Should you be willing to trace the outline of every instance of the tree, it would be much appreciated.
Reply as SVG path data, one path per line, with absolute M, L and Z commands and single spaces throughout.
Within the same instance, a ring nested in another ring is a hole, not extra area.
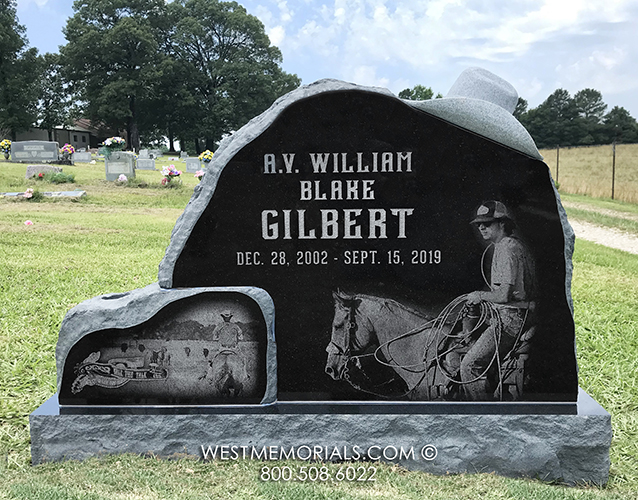
M 580 115 L 587 120 L 591 120 L 598 123 L 601 121 L 605 113 L 607 106 L 603 101 L 602 95 L 598 90 L 587 88 L 577 92 L 574 96 L 574 102 Z
M 86 104 L 86 112 L 91 120 L 117 129 L 126 128 L 128 145 L 136 150 L 140 149 L 140 140 L 138 123 L 140 110 L 159 77 L 157 66 L 159 59 L 158 40 L 165 18 L 165 2 L 161 0 L 84 0 L 75 2 L 74 7 L 75 14 L 68 21 L 63 31 L 68 42 L 61 50 L 62 61 L 67 71 L 67 77 L 74 82 L 74 88 Z
M 174 152 L 174 141 L 178 138 L 183 139 L 192 136 L 197 128 L 198 117 L 200 113 L 199 104 L 191 89 L 187 71 L 180 62 L 171 57 L 165 57 L 157 67 L 161 75 L 155 87 L 151 90 L 148 101 L 141 111 L 140 116 L 140 126 L 144 133 L 144 139 L 146 144 L 159 136 L 167 136 L 169 144 L 169 150 Z
M 578 144 L 579 139 L 585 134 L 585 122 L 579 115 L 578 110 L 574 101 L 567 90 L 557 89 L 542 104 L 526 113 L 523 122 L 539 148 L 553 147 L 557 145 L 566 146 Z
M 603 129 L 605 138 L 608 143 L 614 142 L 621 143 L 634 143 L 638 142 L 638 124 L 636 121 L 624 107 L 615 106 L 603 119 Z
M 522 121 L 522 117 L 527 113 L 528 104 L 527 100 L 524 99 L 520 97 L 518 97 L 517 103 L 514 111 L 513 112 L 513 116 L 519 120 L 520 121 Z
M 39 127 L 48 130 L 49 141 L 54 141 L 53 129 L 59 126 L 66 127 L 72 125 L 72 115 L 73 106 L 67 83 L 65 81 L 62 74 L 62 68 L 59 62 L 60 56 L 56 54 L 47 53 L 39 59 L 43 69 L 40 81 L 40 97 L 38 105 L 38 115 Z
M 280 67 L 282 57 L 278 48 L 271 46 L 263 25 L 256 17 L 248 14 L 244 8 L 235 2 L 221 2 L 217 0 L 187 0 L 183 4 L 176 2 L 170 5 L 171 18 L 177 21 L 170 40 L 170 54 L 179 62 L 186 79 L 189 91 L 195 100 L 196 122 L 190 132 L 191 137 L 205 139 L 205 148 L 214 149 L 217 141 L 269 107 L 276 98 L 296 88 L 301 82 L 296 75 L 285 73 Z M 188 132 L 183 130 L 178 133 L 185 139 Z
M 37 49 L 27 47 L 24 27 L 17 22 L 15 0 L 0 0 L 0 25 L 2 29 L 0 36 L 0 131 L 10 134 L 12 140 L 15 140 L 17 132 L 30 128 L 35 123 L 38 88 L 39 67 L 37 59 Z
M 434 93 L 431 87 L 426 87 L 420 84 L 416 84 L 412 89 L 407 88 L 398 93 L 398 97 L 403 99 L 414 100 L 428 100 L 434 98 Z M 436 98 L 443 98 L 442 94 L 437 93 Z
M 577 109 L 578 114 L 582 118 L 585 129 L 585 135 L 578 140 L 578 144 L 599 144 L 604 142 L 602 131 L 602 120 L 607 106 L 603 101 L 601 93 L 594 89 L 587 88 L 577 92 L 574 96 L 574 103 Z

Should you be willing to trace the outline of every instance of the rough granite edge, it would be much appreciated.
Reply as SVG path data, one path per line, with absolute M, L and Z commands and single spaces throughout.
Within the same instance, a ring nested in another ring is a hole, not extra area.
M 574 314 L 573 298 L 571 292 L 571 285 L 573 277 L 573 256 L 575 244 L 575 233 L 568 219 L 567 214 L 562 204 L 559 192 L 556 188 L 554 180 L 551 174 L 551 171 L 548 167 L 547 173 L 555 195 L 557 208 L 564 237 L 565 276 L 565 291 L 567 302 L 573 318 Z M 578 375 L 578 363 L 576 338 L 574 338 L 574 349 L 576 364 L 576 370 Z
M 325 79 L 301 87 L 281 97 L 265 112 L 254 118 L 238 131 L 223 140 L 208 167 L 207 173 L 195 190 L 188 204 L 174 226 L 168 248 L 159 266 L 158 281 L 161 288 L 173 288 L 173 270 L 190 234 L 212 197 L 223 169 L 236 153 L 263 133 L 288 106 L 303 99 L 327 92 L 346 91 L 359 91 L 376 93 L 394 98 L 415 108 L 449 122 L 505 146 L 537 159 L 543 160 L 533 141 L 523 126 L 510 114 L 498 105 L 486 101 L 458 97 L 454 97 L 425 101 L 407 101 L 400 99 L 388 90 L 377 87 L 367 87 L 332 79 Z
M 56 350 L 57 388 L 58 394 L 60 390 L 65 362 L 70 349 L 82 338 L 91 333 L 107 329 L 124 329 L 139 325 L 153 317 L 162 309 L 174 301 L 204 293 L 217 292 L 227 293 L 231 292 L 240 293 L 253 299 L 259 306 L 265 320 L 267 331 L 267 385 L 262 404 L 274 402 L 277 398 L 277 377 L 276 348 L 274 324 L 275 314 L 273 300 L 264 289 L 253 287 L 210 287 L 163 289 L 156 282 L 143 288 L 127 292 L 102 295 L 82 302 L 67 312 L 61 325 Z

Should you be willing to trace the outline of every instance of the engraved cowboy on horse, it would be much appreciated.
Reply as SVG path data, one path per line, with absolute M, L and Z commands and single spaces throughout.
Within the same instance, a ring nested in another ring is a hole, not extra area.
M 483 274 L 488 289 L 474 291 L 453 299 L 435 318 L 390 299 L 364 295 L 350 295 L 339 292 L 333 293 L 335 308 L 331 340 L 326 349 L 328 354 L 325 372 L 335 380 L 345 380 L 357 390 L 385 399 L 436 400 L 516 400 L 522 398 L 526 380 L 525 363 L 528 358 L 529 343 L 534 334 L 535 286 L 534 262 L 528 249 L 516 234 L 513 215 L 501 201 L 485 201 L 478 207 L 471 222 L 488 246 L 483 254 Z M 486 277 L 485 263 L 490 252 L 492 257 Z

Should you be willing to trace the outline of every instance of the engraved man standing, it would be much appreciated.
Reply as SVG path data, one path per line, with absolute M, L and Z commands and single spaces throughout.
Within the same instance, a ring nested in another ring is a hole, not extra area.
M 241 329 L 237 324 L 230 321 L 233 316 L 232 312 L 228 310 L 221 312 L 221 316 L 223 319 L 223 323 L 215 331 L 213 335 L 213 340 L 219 340 L 223 348 L 224 347 L 233 349 L 237 347 L 239 341 L 243 339 L 243 333 Z
M 530 313 L 534 307 L 533 299 L 535 291 L 535 276 L 533 260 L 527 248 L 522 241 L 513 235 L 515 224 L 507 207 L 499 201 L 486 201 L 477 209 L 475 218 L 470 222 L 477 227 L 484 240 L 490 242 L 494 247 L 491 268 L 490 291 L 472 291 L 467 297 L 467 304 L 471 307 L 485 301 L 490 308 L 489 326 L 480 336 L 461 362 L 460 373 L 467 398 L 471 400 L 480 400 L 491 399 L 488 390 L 488 372 L 497 355 L 501 358 L 511 350 L 520 336 Z

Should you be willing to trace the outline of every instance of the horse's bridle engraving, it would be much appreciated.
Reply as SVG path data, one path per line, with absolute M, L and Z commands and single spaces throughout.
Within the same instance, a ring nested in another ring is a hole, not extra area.
M 357 350 L 353 349 L 352 340 L 356 338 L 356 333 L 359 328 L 356 320 L 358 304 L 355 296 L 345 298 L 341 296 L 341 304 L 347 307 L 348 313 L 344 326 L 344 341 L 342 346 L 331 340 L 325 350 L 330 354 L 345 358 L 340 378 L 346 381 L 356 389 L 375 396 L 388 399 L 408 396 L 414 389 L 410 389 L 402 394 L 390 396 L 377 391 L 385 387 L 389 387 L 398 380 L 402 380 L 398 376 L 378 384 L 374 383 L 364 369 L 361 360 L 364 358 L 373 358 L 376 362 L 380 362 L 379 355 L 380 346 L 374 351 L 366 353 L 361 353 Z M 356 369 L 358 374 L 370 384 L 368 390 L 354 380 L 352 370 Z M 381 363 L 389 367 L 390 363 Z
M 346 333 L 344 340 L 344 347 L 337 344 L 331 339 L 326 349 L 326 351 L 334 355 L 347 357 L 351 357 L 352 350 L 351 345 L 351 340 L 354 336 L 358 328 L 356 321 L 356 306 L 353 301 L 349 306 L 348 317 L 348 323 L 345 329 Z

